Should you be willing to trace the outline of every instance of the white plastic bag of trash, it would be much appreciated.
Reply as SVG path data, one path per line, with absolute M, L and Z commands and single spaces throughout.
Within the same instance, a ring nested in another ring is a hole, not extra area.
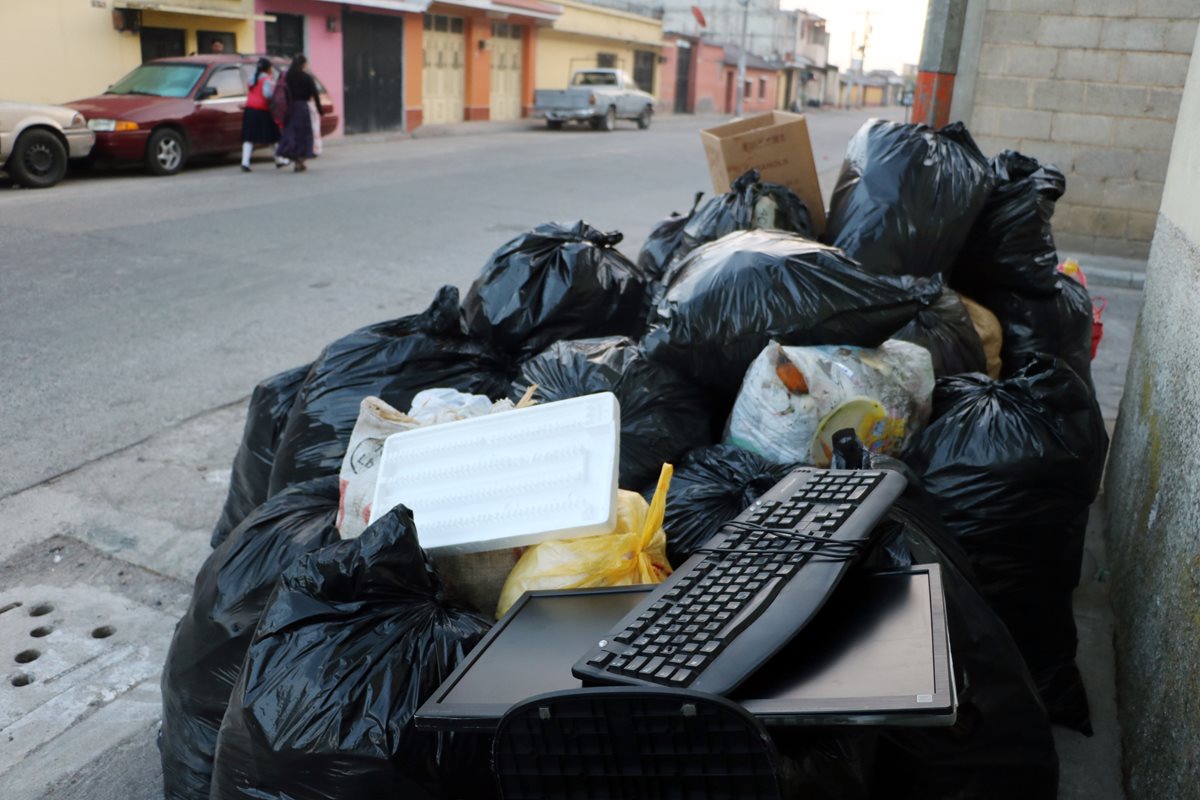
M 787 347 L 771 341 L 747 371 L 726 428 L 724 442 L 749 450 L 777 463 L 830 466 L 833 433 L 843 428 L 853 428 L 864 445 L 877 454 L 899 455 L 908 439 L 929 423 L 935 379 L 930 354 L 924 347 L 892 339 L 877 348 L 834 346 Z

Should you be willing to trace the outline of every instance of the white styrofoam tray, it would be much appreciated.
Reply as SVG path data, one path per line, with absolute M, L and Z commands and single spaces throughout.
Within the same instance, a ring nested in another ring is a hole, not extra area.
M 600 534 L 612 530 L 616 525 L 620 411 L 616 396 L 606 392 L 392 434 L 385 440 L 372 507 L 371 523 L 401 503 L 412 510 L 421 544 L 426 550 L 464 553 L 523 546 L 547 540 Z

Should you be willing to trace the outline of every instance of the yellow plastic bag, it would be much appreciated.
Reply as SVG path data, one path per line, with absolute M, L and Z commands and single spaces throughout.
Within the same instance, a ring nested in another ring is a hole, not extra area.
M 496 612 L 498 619 L 528 590 L 558 590 L 661 583 L 673 572 L 666 555 L 666 536 L 662 528 L 667 493 L 673 472 L 672 465 L 664 463 L 652 502 L 648 504 L 640 494 L 623 490 L 618 491 L 618 511 L 616 528 L 610 533 L 580 538 L 543 542 L 527 549 L 513 568 L 502 590 Z

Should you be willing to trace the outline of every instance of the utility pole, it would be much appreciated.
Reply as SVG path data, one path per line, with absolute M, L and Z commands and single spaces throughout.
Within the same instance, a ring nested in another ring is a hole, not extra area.
M 929 0 L 923 44 L 914 95 L 913 121 L 938 128 L 948 124 L 965 20 L 967 0 Z
M 743 107 L 747 56 L 746 52 L 747 42 L 747 31 L 748 15 L 750 0 L 737 0 L 743 7 L 740 50 L 738 62 L 737 77 L 738 84 L 737 88 L 735 116 L 739 117 L 743 116 Z
M 859 48 L 860 68 L 865 74 L 865 56 L 869 41 L 869 37 L 872 32 L 870 23 L 871 11 L 867 10 L 864 14 L 864 30 L 862 42 Z

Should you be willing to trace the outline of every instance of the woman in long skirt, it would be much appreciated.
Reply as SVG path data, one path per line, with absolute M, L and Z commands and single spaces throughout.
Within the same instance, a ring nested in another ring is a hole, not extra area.
M 293 160 L 295 172 L 302 172 L 306 170 L 305 161 L 314 157 L 313 144 L 313 130 L 309 108 L 309 101 L 319 102 L 319 95 L 314 79 L 306 72 L 307 58 L 302 54 L 297 54 L 287 72 L 283 81 L 288 93 L 288 112 L 281 140 L 277 149 L 277 155 Z
M 256 72 L 247 97 L 242 126 L 242 137 L 243 147 L 241 167 L 243 172 L 251 172 L 251 158 L 254 148 L 274 144 L 280 140 L 280 132 L 270 112 L 270 101 L 273 96 L 275 84 L 270 61 L 265 58 L 260 58 L 257 64 Z

